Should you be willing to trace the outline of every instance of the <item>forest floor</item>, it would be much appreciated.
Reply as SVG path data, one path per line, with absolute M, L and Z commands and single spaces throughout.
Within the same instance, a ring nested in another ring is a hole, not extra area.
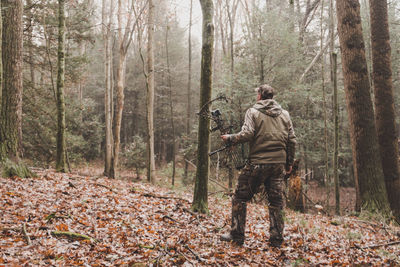
M 261 204 L 248 204 L 246 240 L 243 247 L 219 241 L 219 235 L 228 231 L 230 219 L 230 197 L 219 194 L 210 195 L 209 200 L 210 215 L 199 215 L 190 211 L 191 194 L 173 191 L 138 181 L 111 180 L 103 177 L 82 176 L 75 174 L 60 174 L 50 170 L 36 170 L 40 177 L 27 179 L 16 178 L 0 178 L 0 266 L 30 265 L 101 266 L 127 265 L 132 266 L 210 265 L 231 266 L 285 266 L 353 264 L 392 265 L 400 265 L 400 228 L 364 218 L 347 216 L 335 217 L 318 214 L 304 214 L 285 210 L 285 240 L 281 249 L 268 247 L 268 211 L 266 206 Z

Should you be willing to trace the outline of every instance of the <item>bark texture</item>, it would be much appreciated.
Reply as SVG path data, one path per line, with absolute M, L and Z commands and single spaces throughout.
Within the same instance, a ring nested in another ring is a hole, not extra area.
M 375 108 L 376 124 L 380 148 L 380 152 L 386 187 L 391 208 L 396 217 L 400 222 L 400 177 L 399 173 L 397 135 L 392 79 L 391 60 L 391 51 L 389 30 L 388 17 L 388 9 L 387 0 L 370 0 L 371 37 L 373 68 L 373 80 L 375 96 Z
M 147 148 L 148 153 L 147 166 L 147 177 L 148 181 L 155 183 L 155 168 L 154 145 L 154 53 L 153 49 L 154 37 L 154 7 L 153 0 L 149 0 L 148 3 L 149 7 L 148 22 L 148 30 L 147 59 L 147 122 L 148 133 Z
M 200 0 L 203 15 L 202 30 L 202 50 L 201 69 L 200 92 L 200 107 L 202 107 L 211 100 L 212 82 L 212 73 L 213 51 L 214 36 L 213 13 L 213 0 Z M 208 213 L 208 198 L 207 200 L 208 190 L 209 160 L 208 154 L 210 138 L 209 132 L 210 124 L 210 120 L 204 116 L 199 116 L 198 141 L 197 164 L 194 197 L 192 205 L 192 210 L 204 213 Z
M 339 139 L 339 110 L 338 99 L 337 76 L 337 54 L 333 52 L 331 53 L 332 63 L 332 68 L 333 90 L 333 95 L 334 129 L 334 144 L 333 171 L 335 190 L 335 210 L 336 214 L 340 215 L 340 185 L 338 173 L 338 161 Z
M 105 93 L 104 97 L 105 105 L 105 162 L 104 175 L 110 177 L 111 173 L 112 155 L 113 151 L 112 120 L 112 100 L 111 65 L 111 46 L 112 48 L 111 39 L 111 28 L 113 17 L 113 6 L 114 1 L 110 1 L 110 7 L 108 19 L 108 23 L 106 16 L 106 1 L 104 0 L 102 2 L 102 21 L 103 41 L 104 57 L 105 65 L 104 63 L 105 85 Z
M 191 128 L 190 124 L 191 114 L 191 91 L 192 69 L 192 43 L 191 39 L 192 25 L 193 4 L 193 0 L 190 0 L 189 30 L 188 39 L 188 76 L 187 95 L 187 99 L 186 120 L 186 134 L 188 138 L 190 134 L 190 128 Z M 186 156 L 185 157 L 184 177 L 185 181 L 188 177 L 188 164 Z
M 166 48 L 167 68 L 168 79 L 169 95 L 170 118 L 171 123 L 172 139 L 172 158 L 173 162 L 172 179 L 172 185 L 173 187 L 175 183 L 176 169 L 176 134 L 174 120 L 173 98 L 172 91 L 172 82 L 170 66 L 169 59 L 169 52 L 168 39 L 169 27 L 168 22 L 167 20 L 167 25 L 165 43 Z
M 22 122 L 22 91 L 23 85 L 22 68 L 23 60 L 22 56 L 23 42 L 23 25 L 22 21 L 23 11 L 23 4 L 22 0 L 1 0 L 2 9 L 8 11 L 3 13 L 2 50 L 3 75 L 2 88 L 2 101 L 0 119 L 0 162 L 6 158 L 17 159 L 20 157 L 20 149 Z
M 2 4 L 0 0 L 0 111 L 1 113 L 1 109 L 2 89 L 3 74 L 2 57 Z M 1 161 L 1 157 L 0 159 Z
M 57 87 L 57 145 L 56 168 L 57 172 L 66 172 L 67 168 L 66 159 L 66 152 L 65 129 L 65 112 L 64 89 L 65 67 L 65 0 L 59 0 L 59 23 L 58 46 L 58 64 Z
M 117 174 L 117 169 L 119 162 L 120 141 L 120 137 L 122 118 L 122 114 L 124 106 L 124 87 L 126 60 L 126 51 L 124 45 L 124 38 L 125 34 L 123 34 L 122 27 L 124 27 L 122 24 L 123 9 L 122 8 L 122 1 L 120 0 L 118 2 L 118 40 L 117 44 L 118 50 L 118 61 L 116 77 L 116 86 L 117 100 L 115 113 L 114 124 L 114 139 L 113 154 L 110 177 L 116 178 Z M 125 32 L 126 34 L 126 27 Z
M 350 126 L 350 132 L 353 155 L 353 161 L 356 183 L 358 183 L 361 203 L 361 207 L 366 210 L 373 212 L 379 212 L 385 215 L 389 215 L 389 208 L 380 157 L 370 90 L 367 66 L 365 55 L 365 47 L 362 32 L 360 13 L 360 5 L 358 0 L 337 0 L 338 29 L 342 58 L 342 64 L 346 97 Z

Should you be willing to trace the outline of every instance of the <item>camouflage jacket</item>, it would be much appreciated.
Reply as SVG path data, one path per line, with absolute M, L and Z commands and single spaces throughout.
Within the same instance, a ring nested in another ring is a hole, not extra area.
M 289 113 L 285 110 L 274 100 L 270 99 L 260 100 L 252 107 L 247 110 L 244 123 L 240 132 L 229 136 L 229 140 L 235 143 L 240 143 L 249 142 L 250 144 L 249 159 L 252 164 L 285 163 L 288 165 L 292 165 L 294 160 L 296 139 L 291 119 Z

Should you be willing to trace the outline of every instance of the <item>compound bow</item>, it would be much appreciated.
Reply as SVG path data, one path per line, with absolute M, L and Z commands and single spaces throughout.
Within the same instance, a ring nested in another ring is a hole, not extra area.
M 219 95 L 219 96 L 209 101 L 203 105 L 197 115 L 209 118 L 214 122 L 215 126 L 209 131 L 214 132 L 219 130 L 220 135 L 230 134 L 233 128 L 233 125 L 226 125 L 226 121 L 222 117 L 222 112 L 218 109 L 212 110 L 209 114 L 209 105 L 216 101 L 224 101 L 228 103 L 227 97 L 223 95 Z M 215 150 L 209 153 L 209 157 L 220 152 L 225 151 L 232 160 L 236 168 L 239 169 L 243 168 L 244 164 L 243 160 L 241 160 L 238 151 L 237 153 L 237 148 L 234 147 L 234 143 L 230 142 L 226 142 L 222 147 Z

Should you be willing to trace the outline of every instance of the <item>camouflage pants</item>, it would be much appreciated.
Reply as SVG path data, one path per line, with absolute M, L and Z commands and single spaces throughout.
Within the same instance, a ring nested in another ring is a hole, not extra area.
M 283 192 L 282 190 L 285 165 L 283 164 L 265 164 L 261 165 L 251 165 L 245 167 L 239 177 L 238 183 L 232 202 L 232 216 L 231 235 L 237 239 L 244 239 L 246 219 L 246 202 L 250 201 L 258 190 L 261 184 L 264 184 L 266 191 L 269 204 L 270 236 L 270 241 L 282 241 L 284 225 L 282 213 L 283 205 Z

